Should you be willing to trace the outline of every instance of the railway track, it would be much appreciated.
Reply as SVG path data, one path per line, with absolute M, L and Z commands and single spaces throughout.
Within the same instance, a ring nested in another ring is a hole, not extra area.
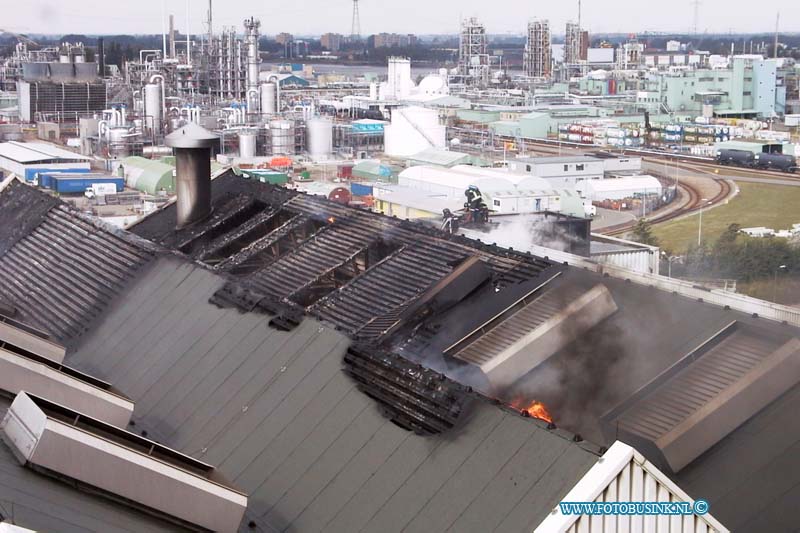
M 731 194 L 732 187 L 728 179 L 714 178 L 714 180 L 719 186 L 719 192 L 704 205 L 701 195 L 694 187 L 684 183 L 678 186 L 688 195 L 688 199 L 684 205 L 671 211 L 658 215 L 645 218 L 652 224 L 657 224 L 673 220 L 698 211 L 708 205 L 712 205 L 717 204 L 723 201 Z M 626 222 L 626 223 L 604 228 L 600 233 L 611 236 L 618 236 L 630 232 L 635 226 L 637 221 Z

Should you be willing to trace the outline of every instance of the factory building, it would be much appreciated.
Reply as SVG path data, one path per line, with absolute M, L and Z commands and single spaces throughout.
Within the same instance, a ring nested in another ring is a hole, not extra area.
M 48 171 L 69 172 L 88 172 L 91 168 L 91 158 L 80 155 L 46 143 L 26 143 L 13 142 L 0 143 L 0 169 L 12 173 L 31 183 L 37 173 Z
M 22 77 L 17 83 L 17 89 L 20 120 L 28 123 L 41 120 L 49 120 L 77 122 L 80 117 L 105 110 L 107 106 L 107 91 L 105 83 L 98 77 L 97 63 L 75 62 L 60 62 L 56 63 L 24 63 Z M 68 59 L 76 56 L 64 56 Z
M 682 70 L 654 75 L 646 84 L 646 90 L 641 91 L 637 97 L 639 102 L 653 102 L 672 111 L 689 115 L 709 117 L 768 118 L 783 114 L 786 109 L 786 86 L 784 82 L 787 70 L 781 66 L 782 59 L 765 59 L 761 56 L 733 56 L 728 68 Z
M 105 402 L 133 411 L 132 422 L 116 430 L 68 404 L 19 392 L 29 388 L 0 381 L 4 426 L 0 499 L 14 505 L 17 526 L 56 531 L 63 520 L 109 531 L 125 528 L 156 530 L 187 526 L 228 532 L 243 528 L 346 531 L 400 527 L 429 531 L 546 531 L 588 527 L 588 517 L 560 515 L 558 504 L 568 498 L 612 503 L 643 491 L 641 499 L 689 503 L 700 497 L 711 503 L 710 515 L 691 512 L 672 524 L 703 531 L 782 531 L 795 506 L 785 487 L 798 485 L 797 453 L 774 442 L 796 442 L 797 370 L 800 359 L 800 314 L 796 310 L 662 278 L 623 271 L 565 252 L 528 245 L 532 253 L 510 250 L 228 174 L 211 181 L 210 198 L 168 205 L 127 231 L 111 231 L 58 201 L 13 181 L 0 192 L 0 214 L 17 225 L 0 224 L 0 267 L 10 283 L 0 285 L 3 313 L 30 333 L 3 338 L 2 361 L 35 360 L 36 350 L 61 348 L 72 379 L 91 369 L 94 387 L 124 395 L 101 394 Z M 179 502 L 149 494 L 133 481 L 154 458 L 142 455 L 122 482 L 104 477 L 80 451 L 100 430 L 115 437 L 99 451 L 134 458 L 131 449 L 146 449 L 168 462 L 159 469 L 169 483 L 194 475 Z M 43 468 L 24 467 L 14 454 L 26 450 L 12 437 L 19 421 L 44 429 L 26 462 Z M 653 430 L 649 424 L 666 404 L 690 396 L 695 402 Z M 189 228 L 177 228 L 178 210 L 194 205 L 214 214 Z M 65 461 L 43 445 L 56 429 L 77 461 Z M 41 511 L 45 494 L 64 508 L 57 518 Z M 656 525 L 658 516 L 631 516 L 633 528 Z M 731 357 L 740 362 L 736 373 L 712 371 Z M 94 270 L 111 258 L 117 262 L 100 280 Z M 211 498 L 198 500 L 197 491 L 217 482 Z M 69 264 L 72 283 L 52 275 Z M 58 241 L 59 255 L 35 243 Z M 573 367 L 591 355 L 600 365 Z M 774 465 L 783 465 L 781 482 L 775 483 Z M 199 500 L 215 513 L 196 512 Z M 76 482 L 103 490 L 75 490 Z

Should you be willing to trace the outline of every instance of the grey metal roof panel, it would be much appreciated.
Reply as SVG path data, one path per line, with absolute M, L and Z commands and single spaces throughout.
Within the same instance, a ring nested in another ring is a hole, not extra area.
M 541 424 L 476 399 L 472 415 L 459 428 L 438 437 L 419 437 L 391 423 L 341 369 L 348 338 L 313 319 L 306 319 L 291 333 L 268 328 L 265 316 L 215 307 L 207 301 L 226 280 L 211 272 L 166 256 L 155 261 L 146 278 L 138 278 L 94 330 L 83 338 L 67 361 L 102 376 L 113 376 L 116 386 L 137 401 L 134 427 L 196 458 L 215 465 L 233 484 L 251 495 L 248 516 L 264 530 L 349 531 L 351 525 L 386 530 L 404 523 L 432 531 L 463 524 L 459 531 L 485 531 L 484 523 L 499 525 L 506 514 L 494 509 L 482 509 L 480 527 L 463 517 L 475 512 L 475 502 L 507 500 L 495 491 L 511 494 L 511 502 L 523 500 L 535 481 L 534 477 L 514 486 L 512 462 L 544 462 L 534 475 L 541 476 L 556 468 L 572 477 L 559 494 L 548 489 L 548 497 L 519 511 L 525 524 L 536 524 L 594 462 L 597 456 L 544 429 Z M 428 511 L 424 490 L 435 502 L 453 506 L 452 515 Z M 540 449 L 573 448 L 579 452 L 572 457 Z
M 707 497 L 714 515 L 733 531 L 797 531 L 797 506 L 800 499 L 800 466 L 797 461 L 800 456 L 800 417 L 796 416 L 800 409 L 800 385 L 797 385 L 721 441 L 674 477 L 675 481 L 691 495 L 698 498 Z

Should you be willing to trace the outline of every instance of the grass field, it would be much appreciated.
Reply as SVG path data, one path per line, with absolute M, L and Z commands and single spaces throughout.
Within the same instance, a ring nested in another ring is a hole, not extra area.
M 739 182 L 740 193 L 727 204 L 704 212 L 702 218 L 703 230 L 702 237 L 709 245 L 714 243 L 730 224 L 736 223 L 744 227 L 755 227 L 762 226 L 774 229 L 790 229 L 793 224 L 800 223 L 800 187 L 773 185 L 767 185 L 745 182 Z M 677 254 L 683 254 L 691 243 L 697 243 L 699 215 L 695 214 L 690 217 L 653 226 L 653 234 L 659 238 L 662 248 Z

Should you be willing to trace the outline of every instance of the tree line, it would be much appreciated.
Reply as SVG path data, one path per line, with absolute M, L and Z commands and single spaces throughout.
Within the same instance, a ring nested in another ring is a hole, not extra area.
M 672 260 L 672 274 L 677 277 L 731 279 L 744 282 L 750 282 L 772 278 L 777 274 L 792 277 L 800 277 L 800 239 L 789 240 L 782 238 L 753 238 L 741 233 L 739 224 L 731 224 L 715 243 L 710 245 L 706 242 L 691 245 L 682 258 L 675 260 L 665 249 L 666 261 Z M 660 241 L 653 235 L 649 222 L 640 219 L 633 231 L 633 239 L 644 244 L 658 246 Z

